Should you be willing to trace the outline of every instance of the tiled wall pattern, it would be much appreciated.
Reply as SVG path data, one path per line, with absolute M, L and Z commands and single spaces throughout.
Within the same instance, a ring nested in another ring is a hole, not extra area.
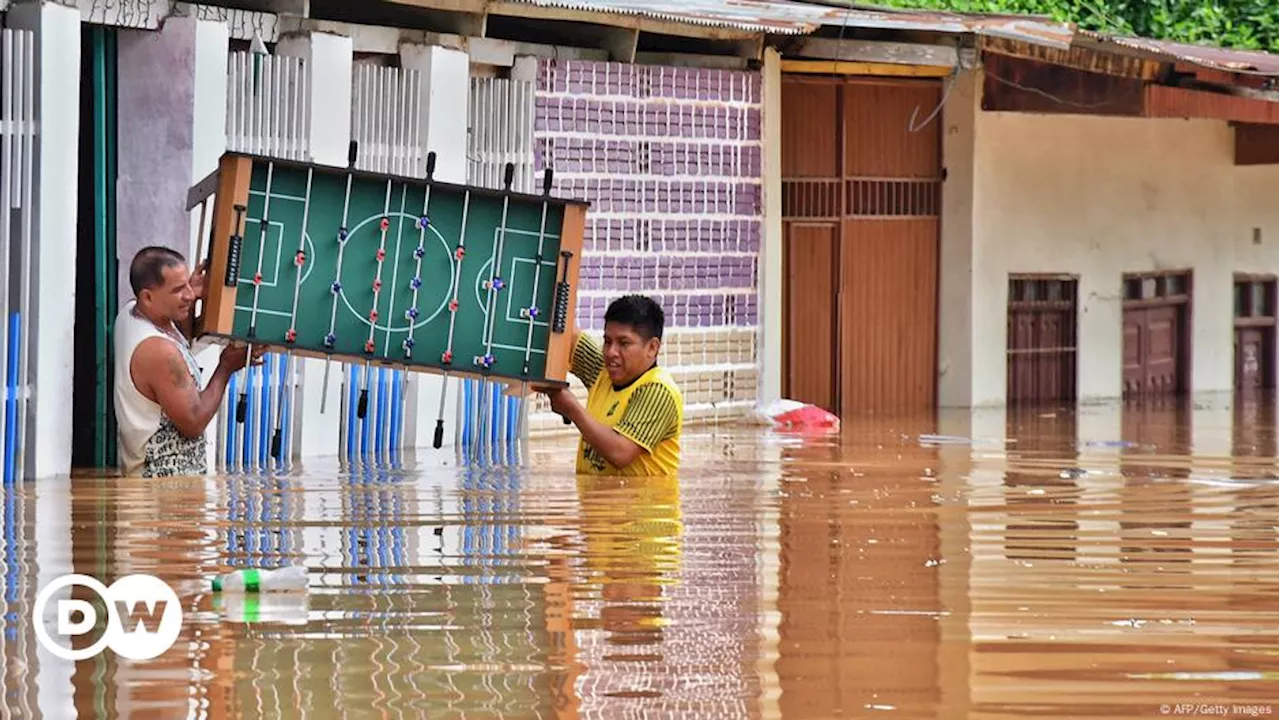
M 549 164 L 555 172 L 555 194 L 584 198 L 592 202 L 585 231 L 577 310 L 580 327 L 599 332 L 608 303 L 621 294 L 636 292 L 652 295 L 666 310 L 668 334 L 662 362 L 673 371 L 685 394 L 688 419 L 734 417 L 755 402 L 758 313 L 758 266 L 763 227 L 762 206 L 761 78 L 759 73 L 583 61 L 541 60 L 538 67 L 535 102 L 535 165 L 539 174 Z M 556 430 L 558 418 L 538 416 L 531 427 Z

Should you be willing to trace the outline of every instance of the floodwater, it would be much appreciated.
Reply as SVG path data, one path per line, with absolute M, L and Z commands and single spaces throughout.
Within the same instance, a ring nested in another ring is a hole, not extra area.
M 931 421 L 847 421 L 840 439 L 787 437 L 744 428 L 690 435 L 679 481 L 573 479 L 570 443 L 537 444 L 533 471 L 465 472 L 447 466 L 409 470 L 350 469 L 315 464 L 283 477 L 248 476 L 156 482 L 96 478 L 20 485 L 4 491 L 4 717 L 611 718 L 1014 718 L 1275 717 L 1277 704 L 1277 452 L 1275 399 L 1235 405 L 1229 399 L 1176 406 L 947 413 Z M 32 627 L 35 596 L 41 586 L 71 570 L 109 582 L 128 573 L 152 573 L 173 585 L 186 612 L 178 644 L 154 661 L 130 662 L 109 651 L 73 665 L 40 650 Z M 212 574 L 242 565 L 303 564 L 311 571 L 309 593 L 247 602 L 209 593 Z

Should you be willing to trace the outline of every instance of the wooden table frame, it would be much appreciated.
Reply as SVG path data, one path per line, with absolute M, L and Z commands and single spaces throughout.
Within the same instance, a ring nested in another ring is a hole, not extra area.
M 195 325 L 196 336 L 215 341 L 244 342 L 249 340 L 232 335 L 237 287 L 224 282 L 229 269 L 232 235 L 243 237 L 253 163 L 268 161 L 280 167 L 300 169 L 313 168 L 327 172 L 350 172 L 353 177 L 423 184 L 435 189 L 468 191 L 473 195 L 529 200 L 541 203 L 547 197 L 443 182 L 429 178 L 414 178 L 228 152 L 220 159 L 218 169 L 188 191 L 187 210 L 200 206 L 201 227 L 197 257 L 207 248 L 207 279 Z M 560 235 L 560 249 L 573 253 L 564 277 L 569 286 L 564 330 L 560 332 L 550 328 L 544 377 L 555 385 L 567 386 L 576 316 L 575 312 L 586 214 L 589 204 L 585 201 L 557 198 L 556 202 L 565 206 Z M 302 356 L 397 368 L 426 373 L 485 379 L 509 385 L 508 394 L 525 383 L 520 378 L 475 370 L 464 366 L 441 368 L 400 363 L 389 359 L 325 352 L 295 347 L 284 341 L 253 340 L 254 345 L 270 347 Z M 212 219 L 208 237 L 204 237 L 205 203 L 214 195 Z M 544 383 L 529 383 L 533 387 L 545 387 Z

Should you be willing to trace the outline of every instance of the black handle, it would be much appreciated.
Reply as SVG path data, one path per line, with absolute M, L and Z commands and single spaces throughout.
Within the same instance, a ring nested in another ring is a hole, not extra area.
M 276 428 L 272 441 L 271 456 L 277 460 L 281 460 L 282 446 L 282 432 L 281 428 Z
M 357 408 L 357 417 L 360 419 L 364 419 L 367 413 L 368 399 L 368 389 L 362 389 L 359 398 Z
M 552 186 L 553 172 L 549 166 L 544 172 L 543 191 L 544 195 L 549 193 Z
M 357 141 L 353 140 L 349 142 L 348 155 L 348 160 L 349 166 L 354 166 L 356 162 L 358 153 L 358 146 Z
M 437 449 L 441 448 L 443 440 L 443 419 L 438 419 L 435 428 L 433 442 L 433 447 Z
M 236 422 L 241 425 L 245 422 L 247 411 L 247 396 L 245 392 L 242 392 L 239 397 L 236 410 Z
M 436 162 L 436 153 L 433 151 L 428 153 L 426 167 L 426 178 L 431 179 L 434 173 Z
M 247 212 L 247 208 L 242 205 L 235 205 L 234 208 L 236 217 L 235 226 L 230 237 L 227 252 L 227 264 L 223 280 L 224 286 L 233 288 L 237 286 L 238 282 L 243 239 L 241 232 L 243 217 Z M 209 251 L 212 253 L 212 246 Z
M 510 191 L 514 178 L 514 170 L 515 172 L 514 164 L 509 162 L 505 165 L 504 188 L 506 191 Z

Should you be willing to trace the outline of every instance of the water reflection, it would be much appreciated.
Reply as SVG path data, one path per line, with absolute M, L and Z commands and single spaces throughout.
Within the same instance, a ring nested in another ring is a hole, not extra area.
M 1275 704 L 1277 635 L 1277 480 L 1275 400 L 1130 403 L 1125 406 L 941 413 L 938 417 L 851 422 L 837 438 L 782 437 L 743 428 L 692 437 L 686 473 L 677 480 L 572 478 L 569 442 L 537 445 L 533 458 L 552 467 L 528 472 L 399 469 L 313 463 L 296 473 L 155 482 L 93 478 L 20 484 L 3 490 L 5 717 L 422 717 L 545 718 L 890 716 L 907 718 L 1142 717 L 1177 702 Z M 188 613 L 179 643 L 156 661 L 128 662 L 109 652 L 72 665 L 38 649 L 30 616 L 38 588 L 72 570 L 109 580 L 131 572 L 156 573 L 175 587 Z M 297 597 L 214 597 L 207 580 L 234 567 L 308 566 L 312 591 Z

